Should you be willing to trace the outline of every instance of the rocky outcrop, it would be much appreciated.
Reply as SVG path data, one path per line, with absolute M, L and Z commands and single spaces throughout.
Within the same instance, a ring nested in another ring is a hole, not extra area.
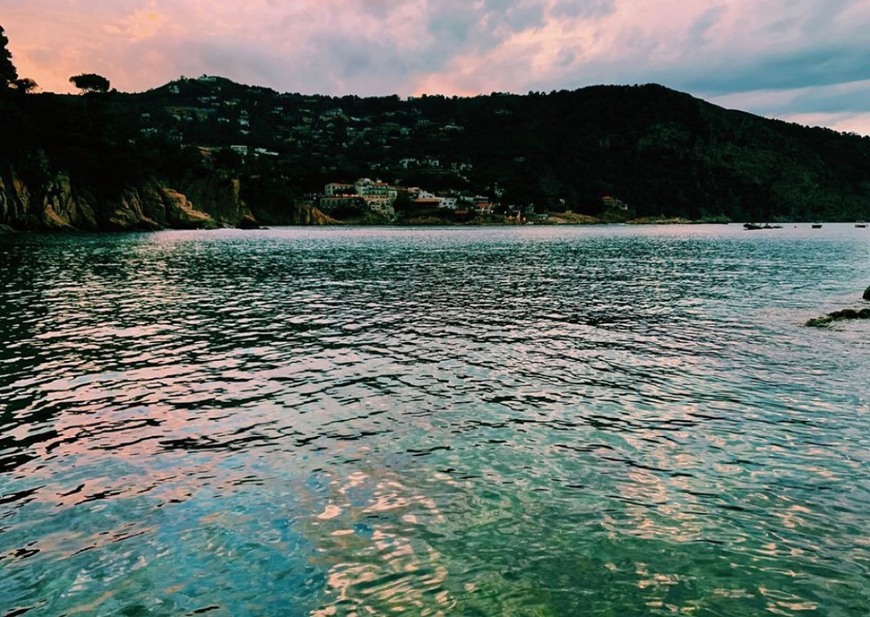
M 162 188 L 160 197 L 164 207 L 165 219 L 169 227 L 187 229 L 217 228 L 217 224 L 212 216 L 196 208 L 186 195 L 168 188 Z
M 252 214 L 247 214 L 238 222 L 237 226 L 241 229 L 263 229 L 259 222 L 254 217 Z
M 30 197 L 23 184 L 13 174 L 0 174 L 0 223 L 10 227 L 23 227 L 28 213 Z
M 146 230 L 155 230 L 163 227 L 156 218 L 146 215 L 146 210 L 154 212 L 155 204 L 146 203 L 148 198 L 144 198 L 138 189 L 129 188 L 124 190 L 118 199 L 113 201 L 108 209 L 109 213 L 105 226 L 110 230 L 117 231 Z
M 242 220 L 256 220 L 247 206 L 241 198 L 241 184 L 238 178 L 222 178 L 209 176 L 196 179 L 181 187 L 181 191 L 188 199 L 190 204 L 196 204 L 195 209 L 205 213 L 219 226 L 238 226 Z
M 98 224 L 94 198 L 86 194 L 81 194 L 73 189 L 69 176 L 62 174 L 57 174 L 48 184 L 42 193 L 40 207 L 43 224 L 49 229 L 65 230 L 70 229 L 97 230 Z
M 870 308 L 852 309 L 851 308 L 833 312 L 818 318 L 814 318 L 807 321 L 806 325 L 810 327 L 820 327 L 829 325 L 834 322 L 846 320 L 863 319 L 870 319 Z
M 0 174 L 0 223 L 16 229 L 70 230 L 74 229 L 93 230 L 98 228 L 98 218 L 93 196 L 73 189 L 69 176 L 59 173 L 52 176 L 42 187 L 29 187 L 12 169 L 4 174 Z
M 599 219 L 586 215 L 570 212 L 563 212 L 561 213 L 549 213 L 546 222 L 547 224 L 558 225 L 575 225 L 596 224 L 601 222 Z
M 201 178 L 190 183 L 181 190 L 165 186 L 156 181 L 146 182 L 139 186 L 127 187 L 114 196 L 98 198 L 90 191 L 77 187 L 67 174 L 53 173 L 41 188 L 28 186 L 10 167 L 4 173 L 0 169 L 0 224 L 11 229 L 45 231 L 99 230 L 122 231 L 138 231 L 168 228 L 191 229 L 208 229 L 220 226 L 256 228 L 260 225 L 240 196 L 240 182 L 236 179 Z
M 253 219 L 268 225 L 319 226 L 343 225 L 345 223 L 324 213 L 308 200 L 286 197 L 277 202 L 272 202 L 265 200 L 253 204 Z
M 306 225 L 324 226 L 331 225 L 341 225 L 342 222 L 330 216 L 325 214 L 317 208 L 309 205 L 303 204 L 300 208 L 301 220 L 299 224 Z
M 824 327 L 839 321 L 859 319 L 870 319 L 870 307 L 865 307 L 861 308 L 849 308 L 829 313 L 826 315 L 808 320 L 805 325 L 811 327 Z M 862 297 L 865 300 L 870 300 L 870 286 L 865 291 Z

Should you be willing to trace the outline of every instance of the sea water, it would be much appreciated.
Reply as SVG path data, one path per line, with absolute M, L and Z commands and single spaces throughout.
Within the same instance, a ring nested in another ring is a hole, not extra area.
M 0 615 L 258 616 L 390 615 L 820 615 L 864 617 L 870 612 L 870 322 L 851 321 L 820 329 L 804 327 L 806 319 L 855 305 L 870 281 L 870 232 L 841 224 L 754 231 L 726 226 L 291 229 L 89 235 L 16 235 L 0 237 Z

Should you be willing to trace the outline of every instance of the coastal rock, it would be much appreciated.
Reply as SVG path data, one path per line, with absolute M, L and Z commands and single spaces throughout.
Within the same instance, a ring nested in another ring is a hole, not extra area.
M 870 319 L 870 307 L 866 308 L 856 309 L 849 308 L 829 313 L 821 317 L 811 319 L 807 321 L 805 325 L 811 327 L 823 327 L 829 325 L 834 322 L 846 320 L 865 319 Z
M 156 179 L 147 180 L 138 185 L 126 187 L 114 196 L 103 195 L 99 198 L 86 187 L 77 186 L 66 173 L 50 172 L 38 184 L 30 185 L 10 166 L 0 167 L 0 224 L 13 230 L 60 231 L 88 230 L 135 231 L 155 230 L 167 228 L 192 229 L 211 229 L 219 227 L 259 228 L 261 224 L 241 197 L 241 184 L 238 179 L 215 176 L 201 177 L 179 187 L 168 187 Z M 312 207 L 288 222 L 300 224 L 329 224 L 335 222 Z
M 597 224 L 601 222 L 599 219 L 591 216 L 570 212 L 564 212 L 560 213 L 549 213 L 546 223 L 550 224 L 557 225 L 578 225 Z
M 341 225 L 342 222 L 324 213 L 316 207 L 309 207 L 305 224 L 308 225 L 322 226 L 335 225 Z
M 143 231 L 160 229 L 162 227 L 158 221 L 146 215 L 142 197 L 137 189 L 129 188 L 123 191 L 119 199 L 111 204 L 109 209 L 111 213 L 106 224 L 107 228 L 116 231 Z
M 217 227 L 216 221 L 208 214 L 196 208 L 186 195 L 168 188 L 162 188 L 162 202 L 165 206 L 166 218 L 170 226 L 174 228 L 191 229 L 213 229 Z
M 249 212 L 242 217 L 237 226 L 241 229 L 260 229 L 261 227 L 258 221 L 250 213 Z
M 225 226 L 234 227 L 250 212 L 241 198 L 241 185 L 239 179 L 233 178 L 223 178 L 211 176 L 196 179 L 185 185 L 179 187 L 179 192 L 185 195 L 192 208 L 207 215 L 213 221 L 215 226 Z
M 34 187 L 30 186 L 10 168 L 5 174 L 0 174 L 0 222 L 14 229 L 53 230 L 92 229 L 98 228 L 98 218 L 93 197 L 87 193 L 75 190 L 68 175 L 61 173 L 51 175 L 42 185 Z
M 309 202 L 305 201 L 297 201 L 288 208 L 289 212 L 289 216 L 285 224 L 309 226 L 322 226 L 341 225 L 344 223 L 324 213 Z
M 70 231 L 75 229 L 72 225 L 55 211 L 51 204 L 46 204 L 42 213 L 42 224 L 46 229 L 54 231 Z
M 870 300 L 870 287 L 869 287 L 864 291 L 863 295 L 863 299 L 866 300 Z
M 5 176 L 0 173 L 0 222 L 9 226 L 23 226 L 22 223 L 26 218 L 29 200 L 29 194 L 21 181 L 13 175 Z
M 98 226 L 93 199 L 87 196 L 80 195 L 72 187 L 69 176 L 62 174 L 58 174 L 46 185 L 42 197 L 42 222 L 47 229 L 56 230 L 71 230 L 76 229 L 95 230 Z

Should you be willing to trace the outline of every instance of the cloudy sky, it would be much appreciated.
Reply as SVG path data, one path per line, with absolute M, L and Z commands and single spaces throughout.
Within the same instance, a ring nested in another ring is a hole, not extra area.
M 102 73 L 121 91 L 143 91 L 181 76 L 217 75 L 286 92 L 371 95 L 435 93 L 465 95 L 503 91 L 520 93 L 606 84 L 659 83 L 729 107 L 797 122 L 870 135 L 870 1 L 859 0 L 0 0 L 0 19 L 21 76 L 34 78 L 45 91 L 70 92 L 69 76 L 84 72 Z

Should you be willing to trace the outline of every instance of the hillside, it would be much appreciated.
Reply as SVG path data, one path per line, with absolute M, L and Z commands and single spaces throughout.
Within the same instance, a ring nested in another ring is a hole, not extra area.
M 488 196 L 498 209 L 517 205 L 540 212 L 601 213 L 605 196 L 628 205 L 632 215 L 767 221 L 870 219 L 870 138 L 818 128 L 808 128 L 725 109 L 658 85 L 589 87 L 573 91 L 516 95 L 499 93 L 469 98 L 430 96 L 412 99 L 309 96 L 240 85 L 221 78 L 181 79 L 145 93 L 95 93 L 79 95 L 0 93 L 0 223 L 16 228 L 120 229 L 255 224 L 302 224 L 323 220 L 304 197 L 331 182 L 351 182 L 360 177 L 380 178 L 395 185 Z

